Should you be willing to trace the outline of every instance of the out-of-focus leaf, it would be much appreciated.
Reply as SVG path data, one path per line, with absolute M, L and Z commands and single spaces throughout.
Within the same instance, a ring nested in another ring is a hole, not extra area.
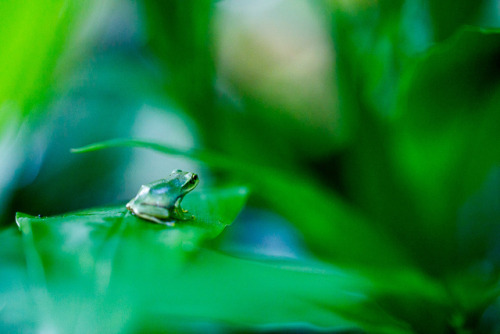
M 500 278 L 500 170 L 497 166 L 490 174 L 480 191 L 471 197 L 459 211 L 457 236 L 458 242 L 457 256 L 465 269 L 457 273 L 453 278 L 453 284 L 449 286 L 454 290 L 458 301 L 463 308 L 476 313 L 484 311 L 500 294 L 498 282 Z
M 25 262 L 25 254 L 22 248 L 23 243 L 19 232 L 14 227 L 0 231 L 0 332 L 6 333 L 21 332 L 33 332 L 33 325 L 32 321 L 34 314 L 33 301 L 29 293 L 28 277 Z
M 137 140 L 119 139 L 95 144 L 73 150 L 73 152 L 89 152 L 111 147 L 141 147 L 155 150 L 166 154 L 181 155 L 197 160 L 205 162 L 214 167 L 224 169 L 239 175 L 255 189 L 255 193 L 262 197 L 282 214 L 299 227 L 309 242 L 310 247 L 320 255 L 352 266 L 360 263 L 369 267 L 408 264 L 403 250 L 383 232 L 378 230 L 353 209 L 346 204 L 336 195 L 328 192 L 304 175 L 297 175 L 250 162 L 234 160 L 225 156 L 201 150 L 191 149 L 181 149 L 152 142 Z
M 426 249 L 426 242 L 420 237 L 418 217 L 411 193 L 400 179 L 398 166 L 393 163 L 391 123 L 394 116 L 398 86 L 402 72 L 414 61 L 415 55 L 429 46 L 428 27 L 424 14 L 425 10 L 418 1 L 384 1 L 365 4 L 352 11 L 337 10 L 332 32 L 335 39 L 337 54 L 337 67 L 340 92 L 339 101 L 344 112 L 357 121 L 350 144 L 335 161 L 338 166 L 341 188 L 350 202 L 366 215 L 377 229 L 391 235 L 416 261 L 420 260 L 420 253 Z
M 464 317 L 464 310 L 456 307 L 454 303 L 454 299 L 450 298 L 449 287 L 441 282 L 426 275 L 418 271 L 407 268 L 402 268 L 395 270 L 381 270 L 363 273 L 364 277 L 369 277 L 374 284 L 373 295 L 378 304 L 391 315 L 409 324 L 413 333 L 441 333 L 446 332 L 455 327 L 460 327 L 452 324 L 452 319 L 458 317 Z
M 361 328 L 390 333 L 404 333 L 408 331 L 405 324 L 396 320 L 379 308 L 366 294 L 370 287 L 365 280 L 355 275 L 333 269 L 322 264 L 307 263 L 254 261 L 237 259 L 214 252 L 204 251 L 181 275 L 175 277 L 176 291 L 172 292 L 170 288 L 162 283 L 154 289 L 161 294 L 150 292 L 141 300 L 144 310 L 158 316 L 166 316 L 166 322 L 185 317 L 205 318 L 241 326 L 257 326 L 263 329 L 268 328 L 282 329 L 294 326 L 309 328 L 333 330 Z M 164 296 L 172 296 L 169 300 Z
M 500 168 L 495 168 L 490 174 L 480 191 L 469 199 L 465 205 L 460 209 L 460 213 L 458 219 L 458 229 L 459 255 L 465 263 L 476 264 L 480 263 L 483 268 L 491 274 L 495 272 L 498 274 L 500 270 Z
M 210 28 L 213 0 L 193 1 L 174 0 L 166 2 L 148 1 L 141 2 L 143 12 L 148 16 L 145 21 L 150 41 L 154 51 L 158 53 L 164 66 L 164 73 L 167 80 L 167 88 L 172 97 L 182 104 L 187 111 L 199 113 L 200 117 L 205 116 L 209 120 L 213 113 L 214 91 L 213 86 L 214 69 L 210 38 L 212 32 Z
M 474 24 L 476 18 L 483 6 L 485 2 L 481 0 L 473 1 L 432 0 L 428 0 L 428 8 L 432 21 L 435 38 L 436 41 L 441 41 L 451 36 L 464 25 L 469 24 Z
M 55 82 L 67 73 L 67 71 L 58 72 L 58 66 L 65 61 L 75 60 L 67 55 L 69 42 L 80 22 L 94 5 L 94 1 L 86 1 L 84 5 L 80 2 L 71 2 L 63 0 L 56 0 L 48 2 L 36 1 L 20 4 L 15 1 L 0 1 L 0 63 L 2 67 L 0 79 L 0 190 L 0 225 L 4 224 L 4 219 L 7 215 L 4 205 L 8 205 L 13 189 L 20 178 L 25 159 L 37 160 L 34 156 L 43 154 L 43 141 L 38 137 L 40 133 L 39 128 L 25 129 L 29 127 L 38 126 L 40 121 L 38 117 L 55 89 Z M 36 169 L 37 162 L 30 162 L 30 169 Z
M 494 303 L 485 310 L 480 316 L 478 323 L 478 333 L 496 333 L 500 332 L 500 324 L 498 321 L 498 316 L 500 313 L 500 298 L 497 298 Z
M 500 146 L 496 144 L 500 139 L 500 114 L 497 107 L 500 102 L 500 68 L 497 61 L 500 56 L 500 35 L 498 31 L 490 31 L 469 28 L 464 30 L 448 42 L 434 48 L 406 75 L 402 85 L 398 107 L 398 117 L 395 123 L 394 156 L 400 181 L 409 192 L 416 207 L 415 213 L 422 229 L 420 238 L 432 246 L 420 254 L 435 270 L 442 270 L 442 264 L 452 260 L 454 245 L 454 235 L 449 232 L 455 230 L 457 211 L 469 196 L 477 190 L 494 164 L 500 162 Z
M 95 209 L 44 218 L 18 214 L 17 221 L 22 233 L 34 306 L 24 305 L 34 311 L 33 327 L 38 330 L 46 328 L 64 332 L 113 331 L 153 331 L 173 329 L 184 331 L 202 330 L 217 325 L 257 328 L 285 328 L 296 326 L 312 329 L 350 329 L 361 328 L 388 333 L 408 333 L 406 325 L 392 318 L 371 301 L 367 294 L 372 288 L 370 282 L 357 276 L 320 263 L 264 262 L 242 260 L 202 248 L 192 253 L 193 244 L 204 238 L 213 237 L 232 221 L 246 197 L 245 188 L 232 188 L 211 193 L 190 194 L 183 203 L 199 219 L 190 223 L 178 223 L 174 228 L 146 222 L 128 213 L 123 206 Z
M 74 24 L 78 22 L 78 16 L 83 10 L 80 4 L 58 0 L 47 3 L 38 1 L 27 3 L 22 6 L 13 1 L 1 1 L 0 6 L 2 24 L 0 28 L 0 43 L 2 47 L 0 54 L 0 61 L 3 65 L 3 73 L 0 82 L 0 106 L 6 101 L 17 103 L 22 114 L 26 114 L 36 102 L 42 101 L 54 74 L 54 70 L 60 54 L 64 50 L 68 37 L 73 31 Z M 0 127 L 2 118 L 0 114 Z

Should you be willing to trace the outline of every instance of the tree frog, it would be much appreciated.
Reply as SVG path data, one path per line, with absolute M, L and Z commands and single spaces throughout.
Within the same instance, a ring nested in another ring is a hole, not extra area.
M 175 221 L 184 221 L 196 218 L 186 213 L 189 211 L 181 209 L 180 204 L 185 195 L 194 189 L 199 182 L 198 176 L 194 173 L 178 170 L 174 170 L 168 178 L 159 180 L 145 185 L 142 185 L 138 193 L 131 201 L 126 204 L 126 208 L 134 214 L 141 218 L 157 223 L 171 226 L 175 225 Z

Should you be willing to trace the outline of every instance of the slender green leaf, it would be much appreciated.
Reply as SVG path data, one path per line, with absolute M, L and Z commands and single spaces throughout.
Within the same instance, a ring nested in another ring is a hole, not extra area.
M 428 262 L 432 262 L 435 270 L 443 270 L 442 263 L 458 260 L 453 254 L 455 247 L 454 234 L 448 233 L 456 228 L 457 211 L 473 193 L 477 191 L 492 167 L 500 161 L 500 114 L 497 107 L 500 100 L 500 74 L 498 63 L 500 52 L 500 34 L 498 30 L 484 30 L 469 28 L 463 30 L 452 39 L 434 48 L 409 71 L 403 80 L 398 107 L 399 117 L 395 123 L 394 152 L 399 177 L 413 199 L 422 231 L 421 239 L 430 241 L 430 248 L 421 254 Z
M 165 154 L 180 155 L 196 160 L 202 161 L 214 167 L 224 169 L 239 175 L 255 189 L 255 193 L 265 199 L 268 203 L 300 228 L 309 242 L 310 247 L 320 255 L 350 265 L 358 263 L 368 266 L 389 265 L 407 263 L 404 252 L 397 244 L 381 231 L 376 228 L 360 214 L 341 200 L 339 196 L 327 191 L 322 187 L 316 184 L 306 175 L 298 175 L 251 162 L 235 160 L 220 154 L 194 149 L 186 149 L 176 148 L 153 142 L 127 139 L 118 139 L 85 146 L 71 151 L 78 153 L 89 152 L 112 147 L 140 147 L 155 150 Z

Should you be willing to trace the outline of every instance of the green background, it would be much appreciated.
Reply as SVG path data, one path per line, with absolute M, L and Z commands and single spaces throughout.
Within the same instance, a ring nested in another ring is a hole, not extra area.
M 497 1 L 268 0 L 70 1 L 0 2 L 0 287 L 0 332 L 75 332 L 324 331 L 394 333 L 497 333 L 500 329 L 499 275 L 500 252 L 500 10 Z M 149 224 L 125 212 L 123 204 L 135 195 L 140 185 L 164 177 L 177 168 L 198 172 L 202 183 L 182 204 L 197 215 L 197 221 L 170 228 Z

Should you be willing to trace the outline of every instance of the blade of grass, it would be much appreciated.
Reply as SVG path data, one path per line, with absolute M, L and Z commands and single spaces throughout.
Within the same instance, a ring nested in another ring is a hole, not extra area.
M 256 194 L 260 196 L 284 216 L 299 227 L 303 233 L 311 249 L 324 258 L 348 265 L 355 266 L 361 264 L 370 267 L 400 265 L 408 265 L 408 258 L 399 245 L 386 234 L 377 229 L 359 213 L 342 201 L 340 197 L 333 193 L 326 190 L 304 175 L 299 175 L 286 171 L 282 171 L 252 162 L 235 160 L 222 154 L 192 148 L 188 149 L 178 148 L 154 142 L 134 139 L 117 139 L 93 144 L 72 150 L 75 153 L 90 152 L 113 147 L 137 147 L 151 149 L 165 154 L 178 155 L 206 163 L 215 168 L 226 170 L 240 176 L 250 183 L 254 189 Z

